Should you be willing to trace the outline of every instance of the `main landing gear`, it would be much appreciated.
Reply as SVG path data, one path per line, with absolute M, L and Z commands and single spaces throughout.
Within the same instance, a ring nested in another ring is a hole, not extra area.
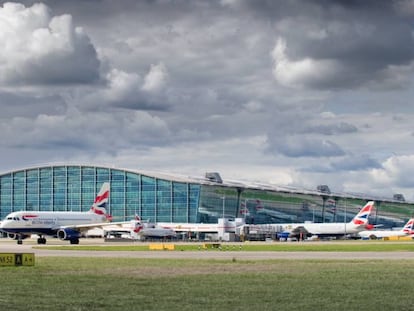
M 46 238 L 45 238 L 42 236 L 40 236 L 37 240 L 37 244 L 46 244 Z
M 70 244 L 79 244 L 79 238 L 73 238 L 71 239 L 70 240 Z

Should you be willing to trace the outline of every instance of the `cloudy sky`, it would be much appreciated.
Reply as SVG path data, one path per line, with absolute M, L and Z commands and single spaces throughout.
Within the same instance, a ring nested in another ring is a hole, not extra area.
M 0 2 L 0 94 L 1 172 L 49 163 L 81 163 L 142 170 L 153 170 L 199 176 L 208 171 L 219 171 L 223 179 L 249 180 L 314 189 L 319 184 L 328 184 L 333 191 L 366 193 L 385 196 L 401 192 L 408 200 L 414 200 L 414 30 L 414 1 L 406 0 L 385 1 L 281 0 L 214 0 L 210 1 L 158 0 L 137 1 L 87 0 L 79 1 L 51 0 L 45 1 Z

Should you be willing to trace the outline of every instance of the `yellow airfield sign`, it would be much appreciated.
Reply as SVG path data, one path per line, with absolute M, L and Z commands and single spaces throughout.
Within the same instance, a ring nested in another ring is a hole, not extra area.
M 35 257 L 34 253 L 0 253 L 0 266 L 34 266 L 35 261 Z

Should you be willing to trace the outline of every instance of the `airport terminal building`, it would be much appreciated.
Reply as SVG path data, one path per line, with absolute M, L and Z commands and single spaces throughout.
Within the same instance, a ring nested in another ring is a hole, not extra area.
M 388 227 L 402 226 L 407 219 L 413 216 L 414 202 L 407 202 L 398 197 L 388 199 L 362 195 L 331 193 L 327 187 L 319 187 L 314 190 L 303 190 L 264 184 L 222 180 L 218 173 L 208 173 L 201 177 L 192 177 L 98 166 L 82 165 L 49 165 L 6 172 L 0 175 L 0 219 L 14 211 L 28 210 L 41 211 L 88 211 L 103 182 L 110 182 L 110 197 L 108 209 L 114 221 L 131 220 L 137 213 L 143 219 L 155 222 L 190 223 L 217 223 L 219 218 L 244 218 L 247 224 L 285 223 L 310 221 L 317 222 L 340 222 L 349 221 L 367 201 L 372 200 L 376 202 L 375 214 L 371 216 L 371 223 L 382 224 Z

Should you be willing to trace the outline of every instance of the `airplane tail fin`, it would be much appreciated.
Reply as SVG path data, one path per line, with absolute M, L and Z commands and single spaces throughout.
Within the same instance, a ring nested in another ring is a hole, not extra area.
M 141 219 L 139 215 L 137 214 L 135 214 L 135 216 L 134 220 L 131 221 L 132 225 L 132 231 L 137 234 L 144 228 L 141 222 Z
M 353 219 L 351 222 L 353 225 L 360 226 L 364 226 L 368 225 L 368 218 L 374 207 L 374 201 L 370 201 L 366 203 L 366 204 L 358 213 Z
M 109 198 L 110 188 L 110 184 L 106 181 L 102 186 L 100 190 L 95 199 L 90 211 L 91 212 L 96 213 L 94 214 L 105 216 L 108 221 L 112 220 L 112 216 L 110 216 L 107 212 L 106 208 Z
M 412 219 L 409 219 L 407 223 L 405 225 L 402 230 L 405 234 L 410 235 L 414 234 L 413 226 L 414 224 L 414 218 L 410 218 Z

